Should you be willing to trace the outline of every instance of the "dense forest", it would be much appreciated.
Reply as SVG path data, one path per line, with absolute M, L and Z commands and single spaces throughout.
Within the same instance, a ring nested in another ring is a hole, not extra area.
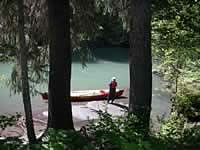
M 16 93 L 22 93 L 24 107 L 25 121 L 27 140 L 25 141 L 19 137 L 2 137 L 0 140 L 0 149 L 63 149 L 76 150 L 80 149 L 91 150 L 131 150 L 136 149 L 140 150 L 169 149 L 200 149 L 200 56 L 200 2 L 197 0 L 165 0 L 161 1 L 139 0 L 63 0 L 56 1 L 52 0 L 2 0 L 0 4 L 0 59 L 1 63 L 5 63 L 12 62 L 14 65 L 9 83 L 11 90 Z M 92 122 L 78 130 L 73 126 L 72 105 L 70 98 L 72 60 L 78 59 L 85 67 L 88 61 L 95 61 L 94 54 L 97 50 L 97 48 L 106 46 L 113 47 L 124 47 L 128 49 L 129 75 L 130 80 L 129 95 L 129 102 L 127 116 L 113 117 L 107 112 L 98 112 L 99 118 L 97 122 Z M 155 128 L 151 126 L 152 84 L 152 73 L 158 75 L 167 81 L 166 89 L 168 89 L 171 95 L 171 111 L 167 120 L 159 118 L 159 128 Z M 35 85 L 42 83 L 48 84 L 48 117 L 47 128 L 40 137 L 36 136 L 34 128 L 30 95 L 35 95 L 39 92 L 35 89 Z M 18 115 L 8 116 L 4 115 L 0 117 L 0 131 L 4 130 L 8 127 L 16 124 L 20 116 Z M 156 64 L 156 69 L 152 69 L 152 65 Z M 0 73 L 0 83 L 2 81 Z

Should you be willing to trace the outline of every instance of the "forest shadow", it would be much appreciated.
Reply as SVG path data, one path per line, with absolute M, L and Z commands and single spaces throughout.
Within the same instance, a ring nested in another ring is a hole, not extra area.
M 124 105 L 117 103 L 113 103 L 115 102 L 111 103 L 108 104 L 110 104 L 118 107 L 126 111 L 128 111 L 128 107 Z M 89 109 L 93 112 L 94 112 L 98 114 L 103 113 L 103 111 L 102 110 L 98 110 L 91 108 Z
M 128 107 L 124 105 L 118 103 L 112 102 L 114 103 L 110 103 L 113 105 L 123 109 L 127 111 L 128 111 Z
M 101 59 L 103 60 L 117 62 L 123 63 L 127 63 L 128 61 L 128 49 L 126 48 L 116 47 L 113 47 L 109 48 L 97 48 L 92 50 L 92 52 L 97 59 Z
M 103 48 L 95 48 L 89 49 L 89 55 L 90 53 L 89 57 L 87 52 L 83 53 L 74 53 L 72 58 L 73 62 L 83 63 L 81 62 L 85 61 L 87 63 L 98 63 L 99 60 L 109 61 L 113 62 L 124 63 L 128 63 L 128 48 L 114 47 L 107 47 Z

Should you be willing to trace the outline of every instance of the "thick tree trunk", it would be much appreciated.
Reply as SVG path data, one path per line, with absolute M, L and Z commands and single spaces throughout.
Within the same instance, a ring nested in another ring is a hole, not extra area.
M 129 12 L 130 18 L 131 16 L 130 23 L 130 42 L 129 40 L 130 46 L 129 56 L 130 82 L 130 93 L 129 98 L 130 96 L 129 107 L 129 112 L 135 114 L 139 116 L 144 116 L 145 122 L 148 127 L 149 125 L 151 108 L 152 96 L 152 71 L 151 48 L 151 23 L 150 0 L 133 0 L 131 4 L 131 8 Z
M 33 125 L 32 113 L 30 97 L 29 86 L 28 75 L 27 58 L 27 50 L 25 44 L 24 24 L 24 11 L 23 0 L 18 0 L 18 21 L 19 39 L 20 58 L 21 70 L 22 90 L 22 93 L 24 106 L 26 122 L 27 133 L 28 137 L 30 143 L 36 143 L 36 138 Z
M 61 129 L 73 129 L 72 110 L 70 98 L 71 72 L 71 55 L 70 40 L 70 36 L 69 7 L 69 0 L 61 0 L 57 1 L 53 0 L 48 0 L 49 25 L 50 45 L 50 62 L 49 85 L 49 111 L 48 124 L 48 128 Z M 64 11 L 67 10 L 67 12 Z

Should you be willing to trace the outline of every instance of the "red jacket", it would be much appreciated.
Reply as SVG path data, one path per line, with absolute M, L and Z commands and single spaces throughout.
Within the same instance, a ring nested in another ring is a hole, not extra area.
M 111 81 L 110 85 L 109 83 L 110 88 L 116 88 L 117 86 L 117 82 L 115 81 Z

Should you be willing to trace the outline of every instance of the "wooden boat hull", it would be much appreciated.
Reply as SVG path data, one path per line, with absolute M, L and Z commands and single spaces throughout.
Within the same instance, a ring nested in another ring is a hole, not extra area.
M 81 102 L 88 101 L 103 100 L 107 99 L 108 94 L 109 96 L 109 92 L 110 91 L 102 89 L 104 90 L 89 90 L 77 91 L 73 91 L 71 94 L 71 101 L 74 102 Z M 123 94 L 124 90 L 117 89 L 116 92 L 116 98 L 118 98 Z M 48 93 L 46 92 L 44 93 L 40 93 L 42 97 L 43 100 L 48 100 Z

